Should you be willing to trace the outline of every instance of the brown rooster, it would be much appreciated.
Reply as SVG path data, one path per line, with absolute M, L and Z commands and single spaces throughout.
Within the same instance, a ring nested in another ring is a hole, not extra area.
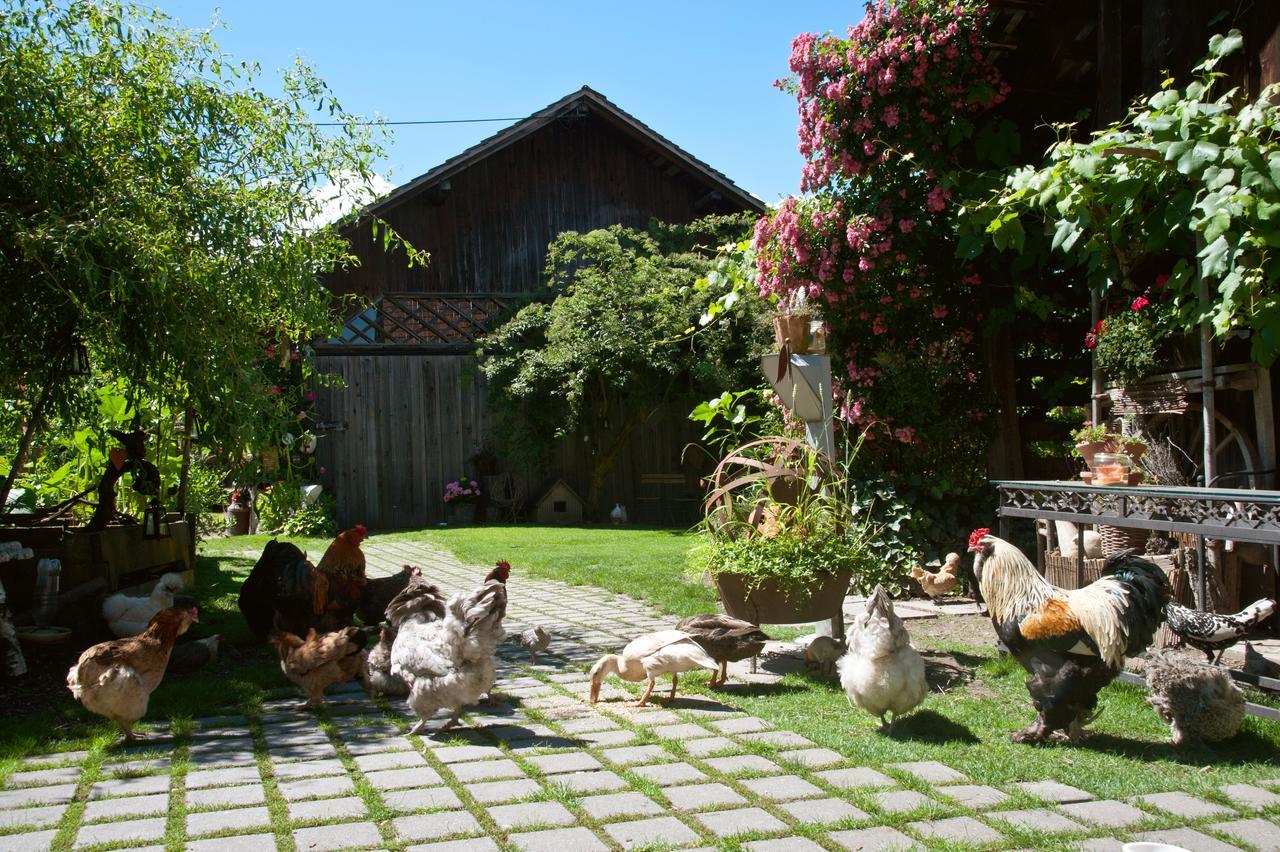
M 1015 742 L 1073 741 L 1081 737 L 1096 708 L 1098 692 L 1120 673 L 1126 657 L 1138 654 L 1150 644 L 1164 616 L 1171 589 L 1162 570 L 1152 562 L 1121 552 L 1110 556 L 1102 577 L 1084 588 L 1068 591 L 1051 585 L 1016 547 L 980 528 L 970 536 L 969 551 L 976 553 L 973 570 L 999 640 L 1032 676 L 1025 682 L 1039 716 L 1032 724 L 1012 737 Z
M 359 524 L 339 534 L 327 549 L 314 570 L 313 595 L 313 611 L 318 617 L 328 609 L 341 607 L 338 601 L 350 602 L 353 606 L 360 599 L 362 590 L 366 583 L 366 558 L 360 548 L 361 543 L 368 537 L 365 525 Z
M 505 560 L 497 560 L 495 567 L 486 576 L 482 582 L 487 582 L 495 580 L 505 584 L 509 578 L 511 567 L 510 563 Z
M 66 685 L 87 710 L 110 719 L 120 726 L 126 740 L 138 739 L 132 728 L 146 713 L 150 695 L 162 681 L 176 639 L 198 620 L 198 609 L 193 607 L 169 607 L 156 614 L 141 634 L 127 638 L 101 643 L 86 650 L 68 672 Z
M 281 668 L 286 677 L 301 688 L 308 697 L 303 709 L 318 708 L 322 702 L 324 690 L 329 686 L 359 678 L 367 684 L 366 655 L 364 648 L 366 636 L 364 631 L 356 627 L 348 627 L 335 632 L 319 634 L 312 628 L 304 639 L 290 633 L 278 633 L 272 636 L 270 642 L 276 647 L 281 659 Z

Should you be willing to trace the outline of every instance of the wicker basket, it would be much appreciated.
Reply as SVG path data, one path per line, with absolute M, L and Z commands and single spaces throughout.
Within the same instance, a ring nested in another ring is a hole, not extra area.
M 1076 557 L 1063 556 L 1059 551 L 1055 550 L 1045 555 L 1046 569 L 1045 578 L 1054 585 L 1066 589 L 1079 588 Z M 1084 563 L 1084 586 L 1100 579 L 1107 560 L 1101 558 L 1085 558 Z
M 1136 549 L 1140 554 L 1144 551 L 1149 531 L 1141 529 L 1125 528 L 1101 524 L 1096 527 L 1100 535 L 1102 552 L 1106 555 L 1128 549 Z

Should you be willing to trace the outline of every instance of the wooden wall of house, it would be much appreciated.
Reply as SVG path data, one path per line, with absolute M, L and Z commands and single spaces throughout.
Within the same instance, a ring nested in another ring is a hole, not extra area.
M 593 113 L 582 117 L 558 119 L 450 177 L 448 191 L 431 187 L 387 210 L 383 216 L 416 247 L 431 252 L 428 266 L 409 269 L 402 252 L 384 252 L 366 224 L 357 226 L 348 234 L 362 265 L 331 276 L 327 284 L 335 291 L 373 296 L 385 292 L 425 291 L 434 292 L 529 293 L 538 288 L 549 242 L 565 230 L 590 230 L 616 224 L 641 227 L 652 218 L 683 223 L 707 214 L 736 212 L 736 207 L 710 196 L 713 189 L 705 179 L 679 169 L 611 124 L 606 117 Z
M 484 442 L 484 379 L 474 372 L 466 355 L 389 355 L 329 354 L 316 357 L 316 369 L 341 379 L 341 386 L 319 389 L 316 409 L 320 420 L 334 425 L 318 443 L 318 461 L 326 470 L 320 481 L 336 500 L 340 525 L 363 523 L 377 530 L 434 526 L 445 519 L 444 485 L 462 474 L 477 475 L 472 459 Z M 710 471 L 704 455 L 695 450 L 682 462 L 684 447 L 699 436 L 686 414 L 693 404 L 674 403 L 639 427 L 607 480 L 598 509 L 603 516 L 616 502 L 625 505 L 631 522 L 693 523 L 700 495 L 699 474 Z M 563 478 L 585 499 L 589 482 L 589 463 L 581 438 L 573 435 L 556 444 L 543 470 L 518 471 L 528 484 L 528 501 L 533 502 L 554 478 Z M 645 487 L 642 474 L 684 474 L 685 484 Z

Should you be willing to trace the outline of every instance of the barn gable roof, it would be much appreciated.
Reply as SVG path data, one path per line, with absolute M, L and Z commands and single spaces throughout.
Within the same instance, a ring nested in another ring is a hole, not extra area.
M 359 218 L 374 214 L 381 215 L 391 208 L 444 181 L 475 163 L 532 134 L 556 119 L 584 111 L 592 111 L 628 135 L 659 151 L 668 159 L 699 176 L 717 191 L 745 209 L 763 213 L 766 208 L 764 202 L 734 184 L 727 176 L 693 156 L 624 111 L 601 94 L 586 85 L 449 159 L 420 176 L 398 187 L 363 210 Z

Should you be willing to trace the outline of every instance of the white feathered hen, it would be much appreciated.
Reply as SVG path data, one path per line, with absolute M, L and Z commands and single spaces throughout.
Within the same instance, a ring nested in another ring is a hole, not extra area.
M 114 635 L 123 638 L 137 635 L 143 632 L 157 613 L 174 605 L 174 596 L 183 590 L 184 584 L 181 576 L 175 573 L 165 573 L 157 582 L 148 597 L 132 597 L 121 592 L 106 598 L 103 603 L 103 616 Z
M 891 600 L 882 587 L 878 584 L 867 602 L 866 611 L 856 616 L 847 636 L 847 651 L 838 663 L 841 684 L 851 702 L 881 720 L 882 725 L 887 725 L 885 716 L 890 713 L 896 718 L 914 709 L 924 698 L 928 690 L 923 659 L 912 645 L 904 623 L 894 612 Z
M 496 579 L 467 594 L 456 594 L 449 599 L 443 620 L 429 621 L 421 614 L 411 615 L 401 624 L 392 648 L 390 674 L 402 678 L 410 687 L 408 703 L 422 720 L 410 733 L 427 731 L 426 723 L 440 708 L 452 709 L 452 716 L 439 730 L 445 730 L 456 722 L 462 706 L 476 703 L 491 690 L 495 681 L 494 652 L 506 636 L 502 625 L 507 603 L 506 586 Z

